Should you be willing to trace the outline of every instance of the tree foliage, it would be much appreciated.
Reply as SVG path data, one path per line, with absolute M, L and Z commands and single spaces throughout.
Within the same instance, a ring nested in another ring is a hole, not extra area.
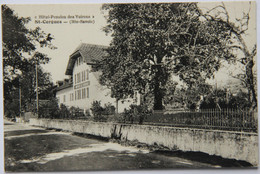
M 241 63 L 244 67 L 244 73 L 236 75 L 236 78 L 240 79 L 243 85 L 245 85 L 248 90 L 249 103 L 251 103 L 251 109 L 257 108 L 257 101 L 256 78 L 256 73 L 254 73 L 255 59 L 257 50 L 256 49 L 256 43 L 252 43 L 255 45 L 250 49 L 247 42 L 246 43 L 247 32 L 249 28 L 250 11 L 252 3 L 248 2 L 250 7 L 248 12 L 243 12 L 242 18 L 238 18 L 234 21 L 231 20 L 229 13 L 223 1 L 221 4 L 208 11 L 205 13 L 201 13 L 205 20 L 211 23 L 213 22 L 218 25 L 224 25 L 229 33 L 229 36 L 224 38 L 223 46 L 227 48 L 230 54 L 234 55 L 232 59 L 233 62 L 237 62 Z
M 31 100 L 35 92 L 33 88 L 34 86 L 33 78 L 35 82 L 35 65 L 38 65 L 48 63 L 50 59 L 46 54 L 37 51 L 38 48 L 43 47 L 49 47 L 51 50 L 56 48 L 50 43 L 53 39 L 52 34 L 47 34 L 38 27 L 34 29 L 29 29 L 25 26 L 30 22 L 30 18 L 18 17 L 13 10 L 6 5 L 2 5 L 2 21 L 3 43 L 3 64 L 4 86 L 4 96 L 5 104 L 8 100 L 11 102 L 16 99 L 18 99 L 18 95 L 16 95 L 19 87 L 22 87 L 22 94 L 23 100 Z M 39 88 L 40 92 L 44 92 L 40 90 L 49 90 L 47 93 L 50 92 L 50 88 L 53 85 L 50 78 L 50 74 L 46 73 L 39 67 Z
M 13 76 L 17 76 L 17 72 L 27 72 L 30 65 L 37 59 L 38 63 L 47 63 L 51 59 L 47 55 L 39 52 L 36 52 L 37 46 L 55 48 L 51 43 L 53 37 L 49 34 L 45 33 L 38 27 L 33 30 L 26 28 L 25 26 L 30 20 L 30 18 L 25 18 L 17 16 L 12 9 L 5 5 L 2 5 L 2 21 L 3 43 L 3 58 L 4 76 L 4 80 L 8 81 L 12 80 Z
M 146 94 L 150 92 L 154 93 L 154 109 L 162 109 L 162 100 L 164 96 L 163 89 L 172 74 L 176 75 L 190 87 L 199 83 L 203 84 L 207 78 L 211 77 L 220 67 L 220 59 L 230 59 L 233 55 L 228 52 L 228 47 L 223 47 L 222 43 L 231 33 L 226 30 L 227 25 L 214 22 L 203 19 L 196 3 L 147 3 L 145 4 L 107 4 L 103 6 L 103 9 L 108 11 L 107 21 L 108 25 L 104 29 L 105 32 L 110 33 L 113 38 L 109 48 L 107 49 L 108 55 L 101 60 L 95 69 L 103 71 L 100 79 L 101 83 L 112 88 L 113 93 L 115 98 L 122 98 L 132 96 L 135 90 L 142 94 Z
M 250 108 L 251 104 L 249 100 L 248 102 L 248 98 L 246 93 L 241 91 L 241 90 L 235 95 L 227 91 L 229 90 L 225 89 L 214 89 L 210 94 L 206 95 L 203 99 L 200 104 L 200 109 L 209 109 L 216 108 L 223 109 L 227 108 L 240 109 L 246 109 Z

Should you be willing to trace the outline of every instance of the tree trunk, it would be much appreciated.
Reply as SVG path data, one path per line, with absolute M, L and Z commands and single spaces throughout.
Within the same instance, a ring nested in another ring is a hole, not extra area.
M 247 81 L 249 88 L 250 92 L 251 90 L 252 100 L 252 109 L 255 109 L 257 106 L 257 98 L 254 84 L 254 80 L 253 69 L 252 71 L 254 64 L 253 60 L 250 60 L 246 65 L 246 69 Z
M 161 80 L 160 78 L 161 68 L 162 70 L 161 65 L 155 65 L 154 68 L 155 73 L 154 82 L 154 110 L 163 110 L 162 100 L 163 98 L 160 86 L 160 80 Z

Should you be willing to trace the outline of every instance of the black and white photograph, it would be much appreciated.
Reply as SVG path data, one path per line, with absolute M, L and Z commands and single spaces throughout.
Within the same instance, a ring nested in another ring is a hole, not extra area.
M 205 169 L 217 171 L 221 169 L 249 169 L 257 172 L 259 163 L 257 63 L 257 1 L 235 1 L 197 2 L 193 1 L 173 2 L 144 2 L 72 3 L 40 4 L 32 3 L 23 4 L 18 3 L 1 3 L 2 65 L 2 107 L 3 161 L 4 172 L 59 172 L 122 171 L 163 171 L 168 170 L 172 172 L 189 169 Z

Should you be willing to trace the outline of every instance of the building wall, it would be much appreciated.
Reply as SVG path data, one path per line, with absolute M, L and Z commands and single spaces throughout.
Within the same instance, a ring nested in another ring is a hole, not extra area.
M 62 103 L 70 107 L 73 106 L 78 107 L 85 110 L 90 108 L 93 101 L 101 101 L 101 105 L 104 106 L 105 104 L 110 103 L 116 107 L 116 99 L 111 97 L 111 90 L 104 86 L 100 85 L 99 80 L 100 72 L 92 72 L 91 69 L 91 65 L 87 65 L 86 61 L 85 63 L 83 59 L 84 58 L 79 57 L 74 66 L 73 71 L 73 87 L 68 88 L 58 91 L 56 94 L 60 101 L 59 103 Z M 131 104 L 135 103 L 136 104 L 140 104 L 140 96 L 141 95 L 137 94 L 137 99 L 130 99 L 122 100 L 118 101 L 118 113 L 123 112 L 125 108 L 128 108 Z M 65 95 L 65 99 L 66 98 L 65 102 L 63 101 Z
M 68 87 L 70 88 L 66 88 L 62 90 L 56 92 L 56 98 L 58 99 L 58 103 L 61 104 L 61 103 L 65 104 L 65 105 L 70 107 L 71 105 L 72 107 L 72 104 L 69 100 L 70 94 L 73 89 L 72 87 Z M 65 102 L 64 100 L 65 97 Z

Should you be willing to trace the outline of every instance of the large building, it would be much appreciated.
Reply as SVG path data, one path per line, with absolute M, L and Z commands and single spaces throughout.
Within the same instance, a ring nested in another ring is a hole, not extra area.
M 134 98 L 128 98 L 130 99 L 116 101 L 116 99 L 111 97 L 111 90 L 106 87 L 101 85 L 99 81 L 100 72 L 93 72 L 92 67 L 95 63 L 95 61 L 99 59 L 106 54 L 104 49 L 106 48 L 105 46 L 89 44 L 82 43 L 78 46 L 74 52 L 70 55 L 65 74 L 69 76 L 69 78 L 62 81 L 57 82 L 56 96 L 58 100 L 59 104 L 63 104 L 69 107 L 73 106 L 78 107 L 85 110 L 90 108 L 93 101 L 101 101 L 101 105 L 105 105 L 106 103 L 110 103 L 116 107 L 117 112 L 123 112 L 124 108 L 128 108 L 132 104 L 140 104 L 140 97 L 137 93 Z

